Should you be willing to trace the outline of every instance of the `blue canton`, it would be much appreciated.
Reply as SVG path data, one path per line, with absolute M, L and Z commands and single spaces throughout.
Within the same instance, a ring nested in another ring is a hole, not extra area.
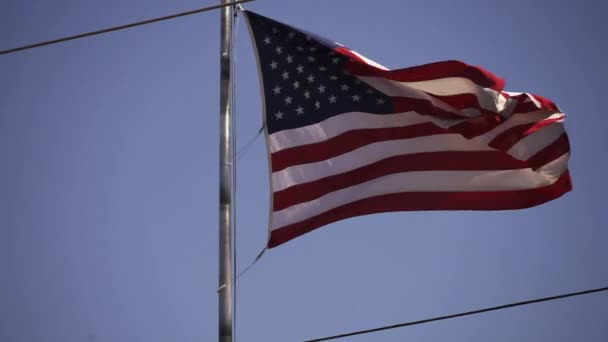
M 340 114 L 350 112 L 362 112 L 378 114 L 392 113 L 392 105 L 389 97 L 366 84 L 356 77 L 350 74 L 344 68 L 345 63 L 351 58 L 334 50 L 338 45 L 315 35 L 294 28 L 254 13 L 246 11 L 256 46 L 263 81 L 266 115 L 266 123 L 269 135 L 278 131 L 310 125 Z

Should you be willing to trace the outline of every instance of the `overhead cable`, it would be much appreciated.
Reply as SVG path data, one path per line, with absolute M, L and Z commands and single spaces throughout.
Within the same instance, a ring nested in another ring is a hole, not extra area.
M 112 27 L 90 32 L 80 34 L 61 38 L 37 43 L 18 47 L 0 51 L 0 55 L 26 50 L 43 46 L 55 44 L 102 34 L 144 25 L 191 15 L 213 10 L 228 6 L 230 6 L 253 1 L 255 0 L 238 0 L 230 3 L 222 4 L 197 9 L 165 16 L 131 23 L 124 25 Z
M 347 337 L 358 335 L 367 334 L 387 330 L 416 325 L 454 318 L 478 314 L 493 311 L 501 310 L 514 307 L 549 301 L 588 294 L 605 291 L 608 291 L 608 287 L 603 287 L 589 290 L 536 299 L 508 304 L 499 306 L 491 307 L 465 312 L 432 318 L 380 327 L 376 328 L 363 330 L 320 338 L 312 339 L 304 342 L 312 342 L 325 341 Z

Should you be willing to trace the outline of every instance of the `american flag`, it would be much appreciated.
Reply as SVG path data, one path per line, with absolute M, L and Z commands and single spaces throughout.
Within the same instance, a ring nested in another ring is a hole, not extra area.
M 245 12 L 256 51 L 262 82 L 266 139 L 270 162 L 272 196 L 268 247 L 274 247 L 329 223 L 356 216 L 382 212 L 421 210 L 496 210 L 528 208 L 557 198 L 572 189 L 568 170 L 569 144 L 564 128 L 564 115 L 553 102 L 536 94 L 504 92 L 504 81 L 484 69 L 456 61 L 447 61 L 396 70 L 390 70 L 339 44 L 249 11 Z

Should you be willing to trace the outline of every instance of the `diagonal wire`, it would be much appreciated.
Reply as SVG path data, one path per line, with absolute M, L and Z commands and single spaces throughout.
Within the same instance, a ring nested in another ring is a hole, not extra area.
M 254 260 L 247 266 L 235 275 L 229 282 L 218 287 L 219 288 L 215 291 L 219 293 L 223 289 L 230 284 L 234 284 L 235 283 L 246 273 L 259 261 L 267 250 L 267 247 L 264 247 L 258 254 Z
M 228 6 L 254 1 L 255 0 L 236 0 L 234 2 L 206 7 L 188 11 L 151 19 L 135 22 L 129 24 L 113 27 L 66 37 L 18 47 L 0 51 L 0 55 L 26 50 L 48 45 L 60 43 L 92 36 L 116 31 L 149 24 L 162 21 L 173 19 L 186 16 L 217 9 Z
M 242 147 L 241 147 L 237 153 L 237 161 L 241 159 L 251 147 L 263 132 L 264 131 L 264 127 L 262 126 L 254 136 Z
M 305 341 L 306 342 L 312 342 L 325 341 L 352 336 L 372 333 L 380 331 L 416 325 L 449 319 L 493 311 L 501 310 L 514 307 L 549 301 L 588 294 L 605 291 L 608 291 L 608 287 L 603 287 L 594 289 L 548 297 L 540 298 L 532 300 L 517 302 L 499 306 L 491 307 L 455 314 L 426 319 L 404 323 L 397 324 L 370 329 L 341 334 L 332 336 L 314 339 Z

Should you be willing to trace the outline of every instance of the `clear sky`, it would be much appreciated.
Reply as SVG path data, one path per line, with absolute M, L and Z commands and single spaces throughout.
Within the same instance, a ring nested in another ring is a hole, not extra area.
M 219 65 L 219 15 L 218 11 L 0 57 L 0 342 L 193 342 L 217 340 L 217 317 Z M 332 224 L 270 251 L 239 281 L 237 337 L 241 341 L 294 341 L 608 285 L 608 220 L 604 214 L 608 139 L 604 101 L 607 75 L 605 1 L 472 1 L 257 0 L 246 8 L 340 42 L 393 69 L 447 59 L 458 59 L 484 67 L 507 80 L 507 90 L 535 92 L 556 101 L 568 116 L 566 123 L 572 146 L 571 170 L 575 190 L 552 203 L 525 210 L 497 212 L 417 212 L 370 215 Z M 604 293 L 357 337 L 348 341 L 608 341 L 608 294 Z M 0 4 L 0 50 L 7 48 L 214 4 L 210 1 L 113 0 L 99 1 L 65 0 L 3 0 Z M 266 150 L 261 137 L 238 162 L 238 258 L 240 270 L 253 259 L 266 242 L 269 192 Z M 262 126 L 259 81 L 249 35 L 241 17 L 237 41 L 237 112 L 238 146 L 243 146 Z

